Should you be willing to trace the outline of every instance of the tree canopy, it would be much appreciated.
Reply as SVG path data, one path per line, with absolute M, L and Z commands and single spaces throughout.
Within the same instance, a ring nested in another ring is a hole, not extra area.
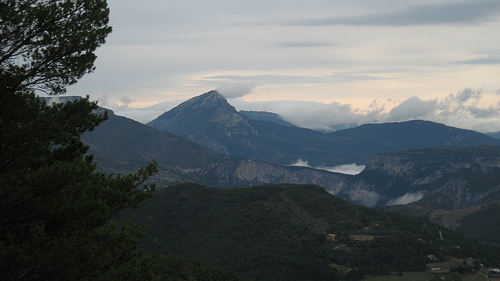
M 99 109 L 96 103 L 84 98 L 77 98 L 61 103 L 52 103 L 34 95 L 39 90 L 51 95 L 65 93 L 66 87 L 94 69 L 95 49 L 103 43 L 111 28 L 107 25 L 109 13 L 106 0 L 1 0 L 0 5 L 0 258 L 0 280 L 147 280 L 153 278 L 149 259 L 136 249 L 137 242 L 144 236 L 143 230 L 126 222 L 117 226 L 111 221 L 122 209 L 135 206 L 154 192 L 154 184 L 148 182 L 149 176 L 156 171 L 156 161 L 133 174 L 125 175 L 109 175 L 96 172 L 96 165 L 80 138 L 82 134 L 93 129 L 107 118 L 107 113 Z
M 0 84 L 2 88 L 12 91 L 23 89 L 41 90 L 49 94 L 57 94 L 64 93 L 67 85 L 74 84 L 85 74 L 94 70 L 94 62 L 96 58 L 94 51 L 105 42 L 106 36 L 111 32 L 111 28 L 108 24 L 109 18 L 109 9 L 105 0 L 2 0 L 0 4 Z

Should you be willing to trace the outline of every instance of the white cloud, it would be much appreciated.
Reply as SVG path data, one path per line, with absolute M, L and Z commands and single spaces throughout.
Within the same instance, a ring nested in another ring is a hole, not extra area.
M 308 162 L 309 161 L 305 161 L 301 159 L 298 159 L 297 161 L 289 165 L 292 166 L 307 167 L 311 167 Z
M 126 104 L 121 106 L 115 102 L 111 102 L 107 101 L 105 102 L 99 101 L 98 105 L 111 110 L 117 115 L 121 116 L 125 116 L 134 120 L 145 124 L 149 122 L 178 105 L 183 101 L 176 101 L 171 101 L 159 103 L 155 105 L 147 107 L 141 108 L 131 108 Z
M 419 191 L 414 193 L 409 192 L 402 196 L 391 200 L 386 203 L 386 206 L 402 205 L 406 205 L 417 201 L 423 198 L 425 192 L 423 191 Z
M 233 82 L 235 83 L 226 83 L 222 85 L 216 89 L 220 94 L 229 99 L 230 98 L 238 98 L 243 97 L 251 93 L 255 87 L 255 84 L 251 82 L 247 83 L 237 82 Z
M 365 206 L 372 207 L 376 206 L 377 204 L 380 200 L 380 195 L 379 195 L 375 192 L 370 191 L 361 189 L 359 190 L 355 190 L 353 189 L 348 192 L 350 199 L 357 203 Z
M 284 120 L 297 126 L 317 130 L 328 132 L 365 123 L 370 123 L 375 121 L 379 121 L 384 118 L 379 109 L 374 109 L 364 112 L 353 110 L 350 105 L 337 103 L 330 103 L 328 104 L 316 102 L 298 101 L 279 101 L 257 102 L 248 102 L 241 100 L 233 100 L 232 103 L 238 110 L 246 110 L 267 111 L 279 114 Z
M 344 174 L 355 175 L 360 173 L 364 170 L 365 166 L 366 165 L 358 165 L 354 163 L 350 164 L 348 164 L 340 165 L 332 167 L 325 167 L 321 166 L 317 168 L 327 170 L 331 172 L 341 173 Z
M 321 170 L 325 170 L 331 172 L 346 174 L 353 175 L 359 174 L 365 167 L 365 165 L 358 165 L 354 163 L 341 165 L 331 167 L 321 166 L 313 167 L 308 163 L 310 162 L 300 159 L 297 160 L 297 161 L 289 165 L 292 166 L 307 167 Z
M 426 101 L 421 99 L 417 97 L 413 97 L 404 101 L 399 105 L 391 110 L 389 115 L 386 121 L 403 121 L 420 118 L 424 119 L 435 112 L 436 112 L 438 104 L 435 100 L 430 100 Z

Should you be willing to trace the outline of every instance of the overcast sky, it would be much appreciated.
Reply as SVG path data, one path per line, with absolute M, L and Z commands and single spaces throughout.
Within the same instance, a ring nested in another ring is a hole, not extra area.
M 245 1 L 231 0 L 175 1 L 153 0 L 107 0 L 111 10 L 110 23 L 113 27 L 106 44 L 97 50 L 96 71 L 68 89 L 68 95 L 90 95 L 92 99 L 122 115 L 146 123 L 181 102 L 214 89 L 219 90 L 237 109 L 273 111 L 280 114 L 287 120 L 306 127 L 329 130 L 337 125 L 425 119 L 453 126 L 481 131 L 500 131 L 500 0 L 387 0 L 381 1 L 369 0 Z

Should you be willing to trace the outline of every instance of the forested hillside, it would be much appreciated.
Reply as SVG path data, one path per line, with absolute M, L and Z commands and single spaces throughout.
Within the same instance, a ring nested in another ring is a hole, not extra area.
M 366 274 L 386 274 L 392 271 L 420 271 L 426 269 L 427 255 L 434 255 L 440 260 L 446 260 L 452 257 L 464 258 L 473 257 L 485 264 L 500 264 L 498 248 L 482 246 L 464 235 L 437 225 L 424 218 L 407 217 L 379 210 L 353 205 L 331 195 L 319 187 L 308 185 L 277 185 L 248 188 L 220 189 L 191 184 L 184 184 L 166 188 L 157 192 L 153 198 L 146 201 L 139 208 L 126 212 L 122 218 L 129 218 L 134 222 L 149 226 L 149 232 L 141 246 L 145 250 L 168 255 L 177 255 L 205 262 L 210 265 L 242 274 L 255 280 L 326 280 L 357 279 Z

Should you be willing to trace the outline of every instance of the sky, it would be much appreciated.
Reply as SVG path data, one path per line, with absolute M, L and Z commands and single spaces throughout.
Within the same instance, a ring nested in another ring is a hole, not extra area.
M 218 90 L 238 110 L 270 111 L 280 114 L 285 120 L 303 127 L 327 131 L 368 123 L 394 122 L 420 119 L 433 121 L 456 127 L 485 132 L 500 132 L 500 0 L 307 0 L 244 1 L 234 0 L 173 1 L 147 0 L 108 0 L 112 31 L 104 45 L 97 50 L 96 70 L 68 88 L 68 95 L 89 96 L 117 114 L 145 123 L 184 101 L 214 89 Z

